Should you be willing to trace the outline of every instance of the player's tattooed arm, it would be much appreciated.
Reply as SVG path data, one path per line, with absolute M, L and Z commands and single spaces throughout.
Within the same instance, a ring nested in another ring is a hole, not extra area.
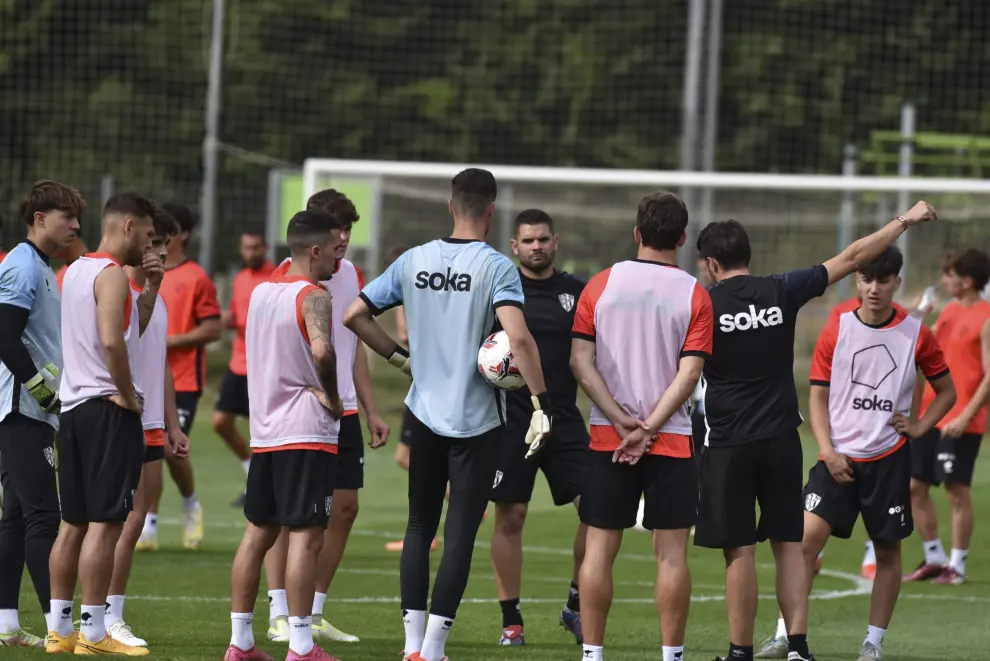
M 328 291 L 321 289 L 314 289 L 307 294 L 303 304 L 303 316 L 310 342 L 311 350 L 321 387 L 325 397 L 324 405 L 338 417 L 343 412 L 338 392 L 336 356 L 330 335 L 332 320 L 332 298 Z

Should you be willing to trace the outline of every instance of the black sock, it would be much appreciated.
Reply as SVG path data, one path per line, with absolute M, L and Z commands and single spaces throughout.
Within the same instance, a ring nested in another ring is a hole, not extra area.
M 753 646 L 741 646 L 730 643 L 729 655 L 727 661 L 754 661 L 753 652 Z
M 499 602 L 502 611 L 503 629 L 514 625 L 523 626 L 523 622 L 520 605 L 520 599 L 514 599 L 504 600 Z
M 807 643 L 807 634 L 788 634 L 788 647 L 790 652 L 796 652 L 803 658 L 807 659 L 810 655 Z
M 566 609 L 576 612 L 580 612 L 580 604 L 578 584 L 572 581 L 570 585 L 569 594 L 566 604 Z

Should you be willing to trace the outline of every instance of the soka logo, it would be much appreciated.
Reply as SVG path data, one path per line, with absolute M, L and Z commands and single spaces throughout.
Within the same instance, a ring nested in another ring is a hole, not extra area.
M 778 306 L 757 310 L 754 305 L 750 305 L 748 312 L 741 312 L 735 315 L 724 314 L 719 317 L 720 328 L 723 332 L 744 331 L 761 327 L 771 327 L 783 324 L 782 310 Z
M 439 272 L 430 274 L 426 271 L 417 272 L 416 278 L 415 287 L 419 289 L 425 289 L 428 287 L 435 291 L 470 291 L 472 279 L 470 275 L 461 273 L 454 272 L 448 267 L 445 275 Z
M 893 412 L 893 403 L 891 400 L 881 399 L 874 395 L 871 399 L 863 398 L 853 398 L 853 410 L 859 410 L 889 412 Z

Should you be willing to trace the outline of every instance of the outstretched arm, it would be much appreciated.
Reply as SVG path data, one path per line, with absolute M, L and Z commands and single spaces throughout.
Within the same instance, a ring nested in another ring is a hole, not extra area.
M 850 245 L 838 255 L 826 261 L 824 265 L 828 272 L 828 284 L 831 285 L 841 280 L 875 259 L 889 247 L 910 227 L 923 222 L 937 219 L 937 214 L 934 208 L 926 202 L 920 201 L 905 214 L 893 220 L 880 230 L 858 240 Z

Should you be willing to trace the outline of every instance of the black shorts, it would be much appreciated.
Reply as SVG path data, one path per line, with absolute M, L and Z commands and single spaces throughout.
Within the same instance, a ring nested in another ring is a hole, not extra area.
M 853 483 L 841 486 L 833 478 L 824 462 L 820 461 L 809 471 L 808 482 L 805 488 L 804 509 L 825 520 L 831 527 L 833 536 L 844 539 L 851 537 L 857 518 L 861 513 L 868 534 L 872 540 L 882 543 L 893 543 L 906 538 L 912 534 L 914 528 L 911 509 L 910 479 L 911 468 L 911 450 L 906 444 L 892 454 L 874 461 L 853 462 Z
M 0 424 L 0 484 L 3 488 L 2 509 L 2 520 L 22 528 L 26 520 L 31 521 L 31 527 L 38 520 L 49 520 L 57 534 L 60 511 L 56 476 L 55 429 L 49 425 L 14 412 L 7 415 Z
M 335 476 L 335 489 L 356 490 L 363 488 L 364 484 L 364 445 L 362 427 L 360 417 L 357 413 L 341 417 L 339 427 L 337 465 Z
M 803 459 L 800 435 L 796 430 L 787 434 L 758 441 L 725 446 L 717 445 L 706 447 L 702 463 L 698 521 L 695 532 L 695 545 L 708 548 L 727 549 L 746 547 L 768 539 L 786 542 L 801 542 L 803 537 L 802 487 Z M 757 523 L 756 503 L 760 505 L 760 517 Z
M 626 529 L 635 526 L 641 497 L 645 499 L 643 525 L 650 530 L 673 530 L 689 528 L 696 523 L 698 500 L 697 464 L 693 458 L 677 458 L 655 455 L 646 455 L 635 465 L 613 463 L 611 451 L 588 451 L 588 476 L 579 507 L 580 520 L 587 525 L 602 529 Z
M 527 503 L 531 500 L 538 470 L 542 470 L 547 480 L 554 504 L 560 506 L 572 503 L 581 495 L 583 487 L 587 483 L 589 444 L 590 437 L 585 425 L 568 425 L 554 428 L 544 449 L 535 458 L 528 460 L 524 458 L 529 448 L 524 442 L 526 430 L 503 428 L 503 434 L 491 498 L 491 502 L 516 503 Z
M 215 405 L 215 410 L 221 412 L 249 418 L 249 403 L 247 379 L 247 375 L 238 375 L 229 370 L 223 375 Z
M 707 425 L 705 415 L 695 407 L 691 413 L 693 444 L 696 460 L 698 464 L 699 478 L 704 454 L 704 445 L 707 434 Z
M 63 521 L 74 524 L 101 522 L 124 522 L 133 507 L 134 493 L 139 483 L 145 452 L 143 428 L 139 414 L 120 407 L 110 401 L 100 398 L 88 400 L 61 414 L 58 438 L 58 482 Z
M 408 407 L 404 407 L 402 427 L 401 433 L 399 438 L 399 442 L 407 446 L 410 446 L 410 438 L 416 425 L 419 421 L 418 420 Z
M 164 460 L 164 446 L 145 446 L 143 461 L 145 463 L 150 463 L 155 461 Z
M 176 392 L 175 397 L 180 426 L 183 433 L 189 436 L 194 423 L 199 401 L 201 396 L 201 392 L 196 391 L 192 392 Z
M 244 511 L 246 518 L 255 525 L 276 525 L 294 527 L 326 526 L 330 515 L 334 485 L 334 476 L 337 463 L 337 455 L 318 449 L 294 449 L 265 452 L 257 452 L 252 455 L 245 492 Z
M 944 438 L 939 429 L 934 429 L 924 435 L 911 441 L 911 476 L 919 481 L 934 485 L 939 485 L 945 483 L 966 485 L 971 485 L 982 438 L 981 434 L 964 434 L 957 438 Z

